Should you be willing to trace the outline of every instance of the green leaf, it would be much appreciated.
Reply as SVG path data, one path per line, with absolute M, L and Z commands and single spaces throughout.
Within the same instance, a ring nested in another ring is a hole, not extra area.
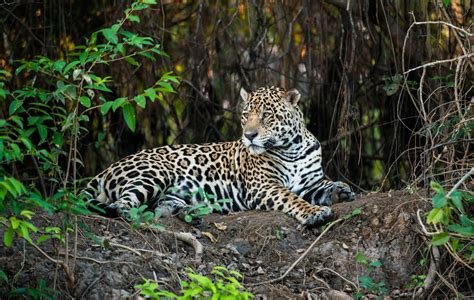
M 140 18 L 137 16 L 133 15 L 129 15 L 128 17 L 128 21 L 129 20 L 133 22 L 139 23 L 140 22 Z
M 383 264 L 382 263 L 378 261 L 373 261 L 375 262 L 371 262 L 370 265 L 370 266 L 375 267 L 379 267 Z
M 434 207 L 438 208 L 442 208 L 446 206 L 447 204 L 447 200 L 444 192 L 440 192 L 436 193 L 432 200 L 433 200 L 433 203 Z
M 450 237 L 449 238 L 449 234 L 447 232 L 444 232 L 434 235 L 431 242 L 433 246 L 439 246 L 444 244 L 448 242 Z
M 364 265 L 368 265 L 369 263 L 366 257 L 361 253 L 357 253 L 355 258 L 356 262 Z
M 136 66 L 140 66 L 140 63 L 131 57 L 130 56 L 126 56 L 125 59 L 126 62 L 132 65 Z
M 20 139 L 27 149 L 27 150 L 31 150 L 33 147 L 32 143 L 28 138 L 22 137 Z
M 122 98 L 118 98 L 115 100 L 113 102 L 112 108 L 114 112 L 118 109 L 117 108 L 121 107 L 125 104 L 128 99 L 124 97 L 120 97 Z
M 59 60 L 57 61 L 53 64 L 53 69 L 59 72 L 61 72 L 64 67 L 66 64 L 67 63 L 61 60 Z
M 55 132 L 53 136 L 53 142 L 57 147 L 61 147 L 63 144 L 64 140 L 62 134 L 59 132 Z
M 153 88 L 149 88 L 145 90 L 144 93 L 148 98 L 149 96 L 150 101 L 154 102 L 154 101 L 156 98 L 156 93 L 154 89 Z
M 444 213 L 442 209 L 438 208 L 435 208 L 431 210 L 427 217 L 427 223 L 430 224 L 436 224 L 440 222 L 443 218 L 444 217 Z
M 135 111 L 133 107 L 130 103 L 126 103 L 123 107 L 123 115 L 126 123 L 132 132 L 135 132 L 136 122 L 136 118 Z
M 13 241 L 14 232 L 12 227 L 9 227 L 4 233 L 4 244 L 5 246 L 10 247 L 12 245 Z
M 447 229 L 450 231 L 458 233 L 464 236 L 474 237 L 474 226 L 464 226 L 457 224 L 450 224 L 452 225 L 448 225 Z
M 4 127 L 7 123 L 5 119 L 0 119 L 0 127 Z
M 463 195 L 462 192 L 456 191 L 455 191 L 451 193 L 449 198 L 450 198 L 451 201 L 458 210 L 460 213 L 464 213 L 464 208 L 462 202 L 463 197 L 461 196 Z
M 139 95 L 134 98 L 135 103 L 136 101 L 137 103 L 137 105 L 142 108 L 145 108 L 146 106 L 146 100 L 145 96 L 141 95 Z
M 107 114 L 107 113 L 110 109 L 112 107 L 113 103 L 112 101 L 108 101 L 110 102 L 105 102 L 102 106 L 100 110 L 103 115 Z
M 444 191 L 444 190 L 440 184 L 434 181 L 432 181 L 430 182 L 430 186 L 435 192 L 439 193 L 443 193 Z
M 6 283 L 8 283 L 8 278 L 6 274 L 3 270 L 0 270 L 0 279 L 4 281 Z
M 18 100 L 14 100 L 10 103 L 9 108 L 9 113 L 10 117 L 12 115 L 22 106 L 23 102 Z
M 445 7 L 446 9 L 450 4 L 450 0 L 442 0 L 443 4 Z
M 85 96 L 81 96 L 79 99 L 80 102 L 84 107 L 89 108 L 90 108 L 91 104 L 91 100 L 87 97 Z
M 27 219 L 31 219 L 32 217 L 35 213 L 31 211 L 27 210 L 22 210 L 20 213 L 20 215 L 26 217 Z
M 142 0 L 141 2 L 145 4 L 157 4 L 156 0 Z
M 37 125 L 38 132 L 40 136 L 41 141 L 45 141 L 47 137 L 47 127 L 43 125 L 39 124 L 40 125 Z
M 102 33 L 106 39 L 110 42 L 114 44 L 117 44 L 118 42 L 117 32 L 115 31 L 111 28 L 107 28 L 102 30 Z

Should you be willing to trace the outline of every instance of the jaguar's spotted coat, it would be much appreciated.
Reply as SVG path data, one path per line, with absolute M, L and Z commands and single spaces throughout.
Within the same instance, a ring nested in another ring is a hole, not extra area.
M 305 127 L 302 111 L 297 106 L 300 96 L 299 92 L 295 90 L 286 91 L 279 88 L 272 87 L 259 89 L 249 94 L 243 88 L 240 93 L 243 100 L 242 124 L 243 132 L 241 140 L 232 142 L 201 144 L 174 145 L 145 150 L 129 156 L 113 164 L 90 181 L 85 191 L 90 197 L 106 205 L 108 210 L 117 210 L 124 214 L 131 208 L 145 204 L 165 214 L 173 214 L 179 209 L 202 201 L 200 194 L 194 192 L 201 187 L 206 193 L 216 195 L 215 199 L 230 198 L 232 202 L 222 204 L 223 211 L 238 211 L 251 209 L 280 210 L 297 219 L 303 224 L 314 224 L 324 222 L 331 214 L 330 203 L 341 200 L 354 200 L 354 195 L 346 183 L 325 180 L 321 162 L 321 150 L 320 143 Z

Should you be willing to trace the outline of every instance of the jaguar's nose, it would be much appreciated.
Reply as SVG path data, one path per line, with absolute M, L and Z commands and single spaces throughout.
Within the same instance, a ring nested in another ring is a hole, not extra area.
M 252 141 L 258 134 L 258 132 L 256 131 L 246 131 L 245 130 L 244 135 L 249 141 Z

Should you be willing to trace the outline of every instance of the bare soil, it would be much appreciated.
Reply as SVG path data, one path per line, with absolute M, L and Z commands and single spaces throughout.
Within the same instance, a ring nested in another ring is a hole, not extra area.
M 36 287 L 39 279 L 44 279 L 48 287 L 57 289 L 57 298 L 96 299 L 126 298 L 138 295 L 134 285 L 142 283 L 144 278 L 155 279 L 163 289 L 179 291 L 179 280 L 185 279 L 185 270 L 188 266 L 207 276 L 214 266 L 225 266 L 244 275 L 243 283 L 253 293 L 262 299 L 310 299 L 318 297 L 334 299 L 336 291 L 345 292 L 338 297 L 350 295 L 356 291 L 359 277 L 367 275 L 367 267 L 355 262 L 356 253 L 363 253 L 368 260 L 382 262 L 369 276 L 376 282 L 384 282 L 390 296 L 397 297 L 409 291 L 406 286 L 411 283 L 411 274 L 426 274 L 427 266 L 420 266 L 419 262 L 426 248 L 417 224 L 416 209 L 427 205 L 418 197 L 404 192 L 396 191 L 388 193 L 376 193 L 358 196 L 357 201 L 333 205 L 336 217 L 341 217 L 357 209 L 361 209 L 361 214 L 346 221 L 334 225 L 318 242 L 305 258 L 281 281 L 269 284 L 257 284 L 278 277 L 284 273 L 322 232 L 321 228 L 301 228 L 295 220 L 279 212 L 248 211 L 226 215 L 214 214 L 206 216 L 201 225 L 193 226 L 175 218 L 167 218 L 160 221 L 168 231 L 192 233 L 203 245 L 204 250 L 201 261 L 196 260 L 193 247 L 175 238 L 172 233 L 160 233 L 144 230 L 133 230 L 127 222 L 95 216 L 80 217 L 74 286 L 68 287 L 62 269 L 46 259 L 35 249 L 18 238 L 12 247 L 0 247 L 0 266 L 16 287 Z M 63 258 L 64 244 L 49 241 L 41 244 L 42 249 L 53 258 Z M 33 219 L 37 226 L 58 224 L 51 216 L 43 215 Z M 0 290 L 0 298 L 6 297 L 7 290 L 12 288 L 4 285 Z

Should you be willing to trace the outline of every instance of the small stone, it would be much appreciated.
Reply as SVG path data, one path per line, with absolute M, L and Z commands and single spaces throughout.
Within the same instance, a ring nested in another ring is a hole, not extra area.
M 258 267 L 257 272 L 256 270 L 257 274 L 263 275 L 261 274 L 265 274 L 265 272 L 262 267 Z
M 327 295 L 328 300 L 352 300 L 352 297 L 350 296 L 344 292 L 335 290 L 331 290 L 325 293 L 326 297 Z
M 373 226 L 378 227 L 380 224 L 380 222 L 378 218 L 374 218 L 371 223 L 372 223 Z
M 342 244 L 342 248 L 346 250 L 350 249 L 349 248 L 349 246 L 343 242 Z

